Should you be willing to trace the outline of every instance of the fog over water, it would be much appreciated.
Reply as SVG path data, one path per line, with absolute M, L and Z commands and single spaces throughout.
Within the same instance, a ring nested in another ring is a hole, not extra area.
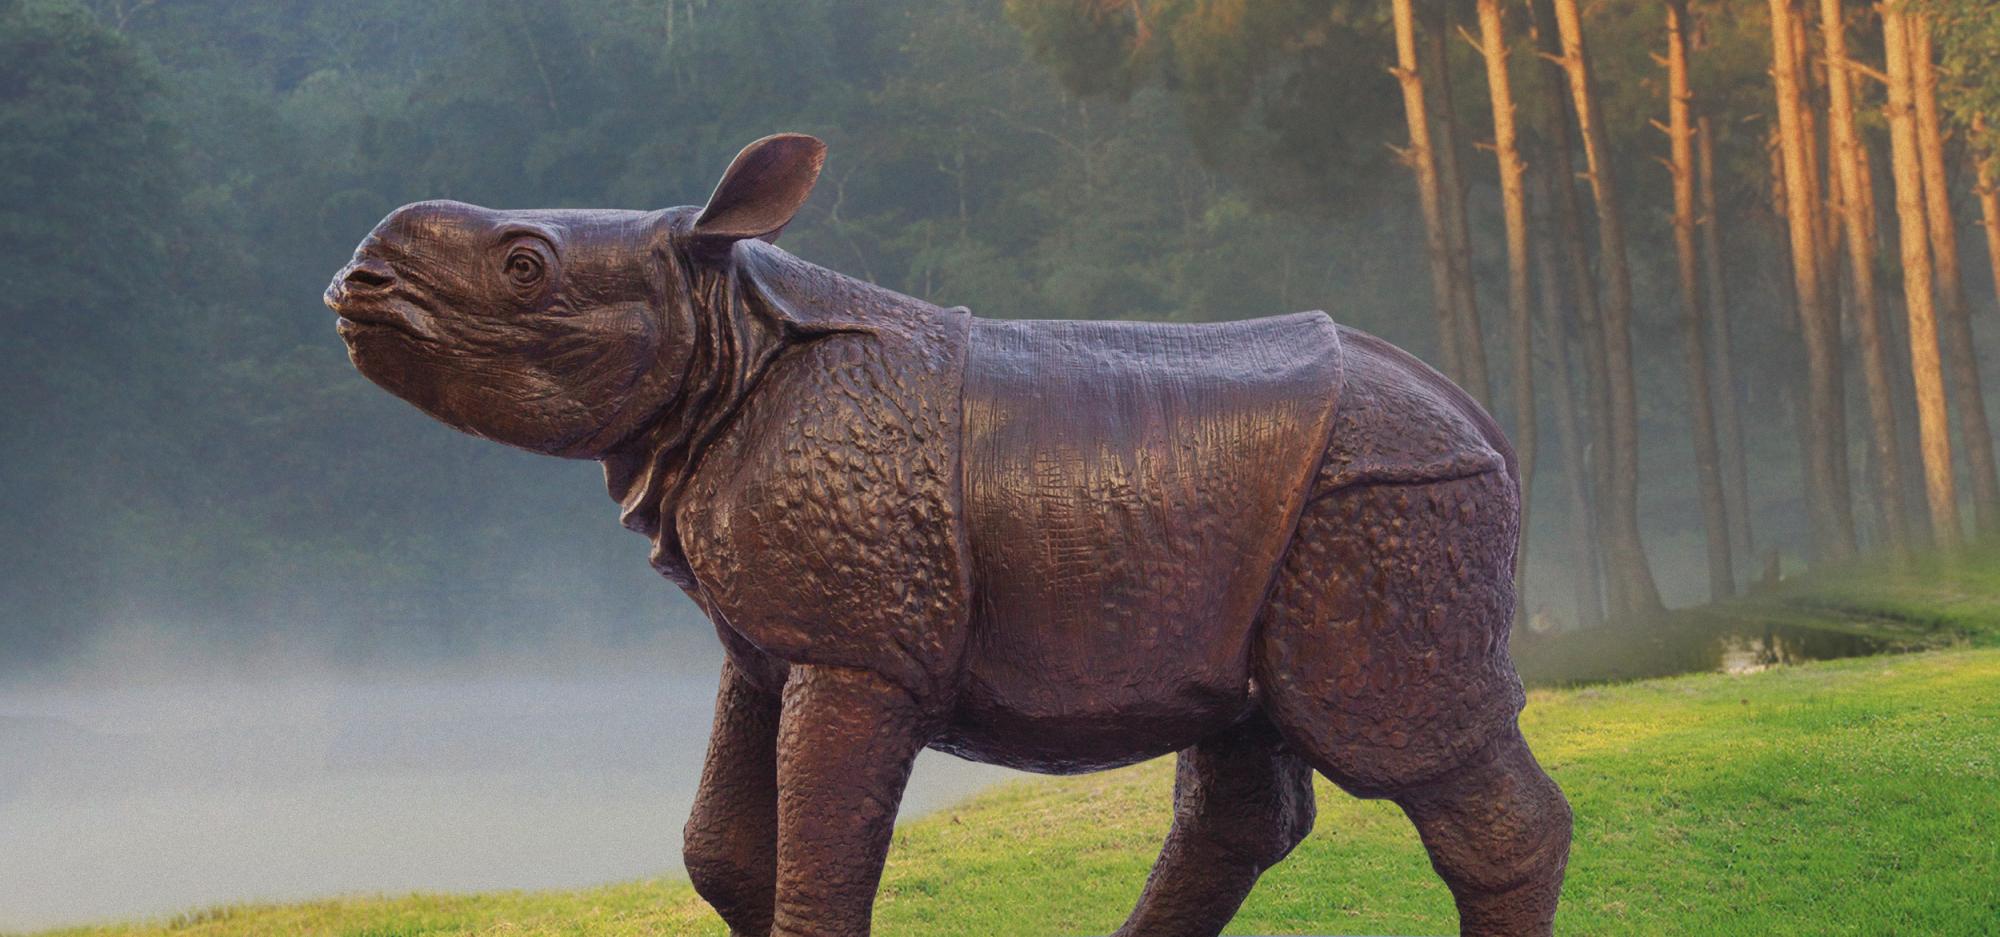
M 679 842 L 705 750 L 720 654 L 712 639 L 675 632 L 656 641 L 618 648 L 541 648 L 441 666 L 373 673 L 318 667 L 304 660 L 221 660 L 171 651 L 133 631 L 113 640 L 89 663 L 0 683 L 0 931 L 169 914 L 211 904 L 378 892 L 567 887 L 680 874 Z M 920 760 L 902 810 L 904 818 L 943 806 L 1011 773 L 928 752 Z

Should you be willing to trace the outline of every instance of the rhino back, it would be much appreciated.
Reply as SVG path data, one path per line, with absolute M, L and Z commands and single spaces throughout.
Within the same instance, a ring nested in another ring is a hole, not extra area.
M 975 589 L 968 677 L 950 750 L 1038 769 L 1100 766 L 1065 763 L 1074 751 L 1087 748 L 1125 761 L 1178 748 L 1206 722 L 1228 723 L 1248 705 L 1247 662 L 1252 625 L 1324 450 L 1340 384 L 1340 333 L 1322 312 L 1237 323 L 1189 325 L 1119 322 L 973 320 L 964 394 L 964 507 Z

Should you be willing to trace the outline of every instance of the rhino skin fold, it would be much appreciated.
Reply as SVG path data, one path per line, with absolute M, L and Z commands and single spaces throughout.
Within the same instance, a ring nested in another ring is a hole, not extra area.
M 624 524 L 652 539 L 652 562 L 711 618 L 726 652 L 710 749 L 686 834 L 685 861 L 694 885 L 737 935 L 865 936 L 899 800 L 921 748 L 1043 773 L 1090 772 L 1178 752 L 1173 826 L 1122 936 L 1214 937 L 1253 887 L 1312 827 L 1314 770 L 1357 796 L 1390 799 L 1406 811 L 1457 902 L 1463 935 L 1549 935 L 1566 864 L 1572 815 L 1517 731 L 1524 695 L 1508 653 L 1519 498 L 1512 449 L 1492 419 L 1462 390 L 1408 354 L 1317 312 L 1223 324 L 983 320 L 804 263 L 770 244 L 808 197 L 826 150 L 814 137 L 780 133 L 744 148 L 702 209 L 503 211 L 438 200 L 398 208 L 370 233 L 325 293 L 356 368 L 379 385 L 456 429 L 540 453 L 601 461 Z

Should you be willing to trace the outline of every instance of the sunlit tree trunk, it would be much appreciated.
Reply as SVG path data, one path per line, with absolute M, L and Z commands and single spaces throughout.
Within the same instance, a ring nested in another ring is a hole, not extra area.
M 1793 202 L 1786 183 L 1784 151 L 1777 126 L 1770 126 L 1765 143 L 1768 188 L 1773 228 L 1769 233 L 1779 259 L 1772 281 L 1779 299 L 1779 321 L 1784 339 L 1768 362 L 1772 379 L 1778 391 L 1781 411 L 1789 416 L 1794 433 L 1795 449 L 1802 461 L 1811 450 L 1813 434 L 1811 413 L 1805 402 L 1808 396 L 1804 346 L 1800 336 L 1800 312 L 1791 252 L 1789 207 Z M 1795 486 L 1801 500 L 1809 502 L 1808 492 Z M 1766 547 L 1766 557 L 1779 552 L 1775 545 Z
M 1833 179 L 1831 145 L 1828 136 L 1821 133 L 1819 112 L 1825 104 L 1826 59 L 1812 52 L 1809 22 L 1813 5 L 1811 0 L 1801 0 L 1794 24 L 1794 52 L 1800 57 L 1801 99 L 1805 106 L 1803 116 L 1814 201 L 1815 242 L 1821 253 L 1818 268 L 1822 281 L 1821 294 L 1828 304 L 1837 343 L 1850 312 L 1842 286 L 1840 220 L 1837 208 L 1837 184 Z M 1850 477 L 1848 421 L 1843 420 L 1829 431 L 1838 457 L 1833 461 L 1837 487 L 1836 499 L 1855 538 L 1857 552 L 1860 541 L 1854 518 L 1854 486 Z M 1846 414 L 1846 384 L 1843 376 L 1841 407 Z M 1836 356 L 1844 375 L 1847 360 L 1843 354 Z
M 1797 65 L 1803 137 L 1807 143 L 1805 152 L 1815 244 L 1820 252 L 1817 268 L 1821 277 L 1821 295 L 1833 310 L 1835 321 L 1841 319 L 1841 293 L 1838 273 L 1840 249 L 1835 234 L 1837 226 L 1822 156 L 1822 138 L 1819 125 L 1820 68 L 1816 68 L 1809 35 L 1810 0 L 1805 0 L 1793 7 L 1791 48 Z M 1844 504 L 1852 498 L 1846 475 L 1847 460 L 1843 457 L 1835 462 Z M 1836 439 L 1836 451 L 1847 453 L 1844 422 Z
M 1854 124 L 1853 76 L 1846 59 L 1846 31 L 1840 0 L 1820 0 L 1823 44 L 1830 65 L 1828 79 L 1829 155 L 1835 169 L 1846 247 L 1854 327 L 1857 335 L 1868 401 L 1874 498 L 1883 544 L 1899 558 L 1908 554 L 1908 521 L 1896 424 L 1890 351 L 1883 324 L 1874 275 L 1875 246 L 1868 212 L 1873 201 L 1864 190 L 1871 182 L 1864 177 L 1860 150 L 1862 145 Z
M 1540 80 L 1537 115 L 1544 197 L 1537 203 L 1547 205 L 1549 224 L 1544 227 L 1558 244 L 1558 270 L 1566 287 L 1582 350 L 1569 361 L 1576 374 L 1574 408 L 1584 434 L 1594 545 L 1600 547 L 1607 539 L 1604 506 L 1611 482 L 1607 455 L 1612 438 L 1601 309 L 1580 200 L 1575 182 L 1577 177 L 1571 149 L 1576 136 L 1559 33 L 1554 24 L 1553 0 L 1531 0 L 1530 29 L 1543 66 L 1533 72 Z M 1600 580 L 1595 591 L 1601 597 L 1605 590 Z M 1600 570 L 1607 565 L 1601 558 L 1595 566 Z
M 1845 420 L 1839 316 L 1826 295 L 1816 221 L 1817 187 L 1813 178 L 1812 140 L 1807 137 L 1795 27 L 1797 0 L 1769 0 L 1774 48 L 1774 76 L 1787 201 L 1786 206 L 1800 335 L 1806 348 L 1808 435 L 1802 461 L 1815 553 L 1821 560 L 1840 561 L 1855 555 L 1855 541 L 1851 508 L 1842 482 L 1846 456 L 1841 442 Z
M 1558 444 L 1563 455 L 1565 489 L 1569 506 L 1573 595 L 1579 627 L 1594 628 L 1603 623 L 1603 584 L 1596 515 L 1591 502 L 1593 486 L 1587 451 L 1589 442 L 1579 417 L 1575 389 L 1578 376 L 1572 351 L 1569 317 L 1565 315 L 1563 293 L 1551 231 L 1546 172 L 1539 172 L 1535 202 L 1543 218 L 1540 237 L 1534 239 L 1535 272 L 1540 284 L 1540 310 L 1543 356 L 1549 365 L 1543 385 L 1548 388 Z
M 1423 22 L 1420 70 L 1429 77 L 1429 86 L 1436 92 L 1434 154 L 1447 240 L 1454 316 L 1458 330 L 1458 342 L 1464 374 L 1458 382 L 1484 403 L 1492 404 L 1488 364 L 1472 266 L 1473 252 L 1470 239 L 1467 186 L 1460 161 L 1459 128 L 1448 52 L 1450 25 L 1446 2 L 1429 0 L 1422 6 Z
M 1938 301 L 1937 314 L 1951 406 L 1957 417 L 1958 441 L 1970 479 L 1976 530 L 1982 533 L 2000 532 L 2000 472 L 1996 471 L 1994 445 L 1987 417 L 1969 311 L 1962 279 L 1957 232 L 1952 209 L 1937 92 L 1938 80 L 1930 21 L 1926 16 L 1905 16 L 1911 45 L 1910 56 L 1920 155 Z
M 1555 16 L 1563 47 L 1561 59 L 1568 78 L 1599 221 L 1600 257 L 1606 291 L 1604 307 L 1604 352 L 1609 391 L 1611 443 L 1608 455 L 1610 484 L 1605 501 L 1611 606 L 1623 617 L 1633 621 L 1653 615 L 1662 608 L 1645 552 L 1638 521 L 1638 470 L 1639 452 L 1636 382 L 1631 343 L 1632 287 L 1625 235 L 1607 137 L 1594 91 L 1577 0 L 1554 0 Z
M 1401 88 L 1410 142 L 1400 155 L 1415 177 L 1425 231 L 1434 309 L 1438 327 L 1442 370 L 1459 382 L 1466 378 L 1460 346 L 1460 331 L 1455 310 L 1453 276 L 1450 255 L 1450 240 L 1447 234 L 1423 80 L 1418 65 L 1412 0 L 1394 0 L 1392 8 L 1397 48 L 1397 65 L 1392 71 Z
M 1727 507 L 1723 484 L 1710 384 L 1707 313 L 1701 293 L 1696 224 L 1693 94 L 1689 76 L 1689 26 L 1686 0 L 1667 0 L 1667 12 L 1670 158 L 1668 162 L 1674 199 L 1673 225 L 1685 344 L 1685 378 L 1689 392 L 1689 418 L 1706 538 L 1711 600 L 1729 597 L 1735 590 Z
M 1777 278 L 1783 301 L 1783 321 L 1788 329 L 1796 332 L 1798 319 L 1796 281 L 1793 275 L 1790 250 L 1788 209 L 1793 201 L 1787 187 L 1783 149 L 1777 128 L 1771 127 L 1765 141 L 1765 148 L 1768 164 L 1768 185 L 1772 214 L 1780 226 L 1778 247 L 1783 259 L 1783 274 Z
M 1881 283 L 1878 265 L 1877 300 L 1884 329 L 1883 336 L 1889 351 L 1900 470 L 1903 481 L 1903 500 L 1908 518 L 1907 537 L 1914 552 L 1931 546 L 1931 526 L 1927 512 L 1918 507 L 1926 502 L 1917 402 L 1908 349 L 1908 319 L 1902 312 L 1900 297 L 1891 284 Z M 1878 182 L 1875 174 L 1873 152 L 1857 128 L 1857 136 L 1863 143 L 1854 151 L 1860 165 L 1863 184 L 1864 211 L 1869 243 L 1875 246 L 1877 258 L 1884 243 L 1877 200 Z
M 1947 410 L 1933 293 L 1933 274 L 1921 175 L 1921 162 L 1907 21 L 1898 3 L 1881 7 L 1887 63 L 1888 111 L 1892 143 L 1892 167 L 1895 186 L 1913 381 L 1916 391 L 1927 500 L 1931 518 L 1934 543 L 1943 550 L 1955 549 L 1962 537 L 1956 501 Z
M 1982 154 L 1976 158 L 1976 190 L 1982 211 L 1982 221 L 1987 247 L 1990 272 L 1994 280 L 1996 296 L 2000 296 L 2000 178 L 1996 178 L 1996 162 L 2000 162 L 2000 157 Z M 1991 147 L 1992 143 L 1983 120 L 1976 120 L 1975 132 L 1981 146 Z
M 1700 224 L 1708 313 L 1715 408 L 1731 530 L 1732 556 L 1743 568 L 1753 562 L 1754 553 L 1745 438 L 1736 382 L 1730 311 L 1724 274 L 1721 223 L 1715 181 L 1714 122 L 1704 115 L 1697 120 L 1698 195 L 1701 209 Z
M 1526 613 L 1525 580 L 1531 498 L 1537 458 L 1538 421 L 1535 405 L 1533 343 L 1533 317 L 1528 248 L 1528 210 L 1524 179 L 1525 167 L 1520 152 L 1501 0 L 1478 0 L 1481 48 L 1485 64 L 1495 131 L 1494 148 L 1501 190 L 1509 271 L 1508 290 L 1515 439 L 1521 478 L 1521 532 L 1516 564 L 1517 612 Z

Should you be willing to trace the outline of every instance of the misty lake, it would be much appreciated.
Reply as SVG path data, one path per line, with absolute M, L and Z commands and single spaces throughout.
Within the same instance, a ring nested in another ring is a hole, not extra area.
M 0 931 L 175 913 L 204 905 L 356 893 L 565 887 L 682 874 L 678 848 L 707 739 L 715 680 L 707 667 L 673 675 L 632 671 L 541 673 L 513 665 L 504 672 L 360 679 L 296 674 L 266 681 L 220 680 L 0 684 Z M 926 751 L 902 807 L 906 817 L 943 806 L 1012 773 Z

